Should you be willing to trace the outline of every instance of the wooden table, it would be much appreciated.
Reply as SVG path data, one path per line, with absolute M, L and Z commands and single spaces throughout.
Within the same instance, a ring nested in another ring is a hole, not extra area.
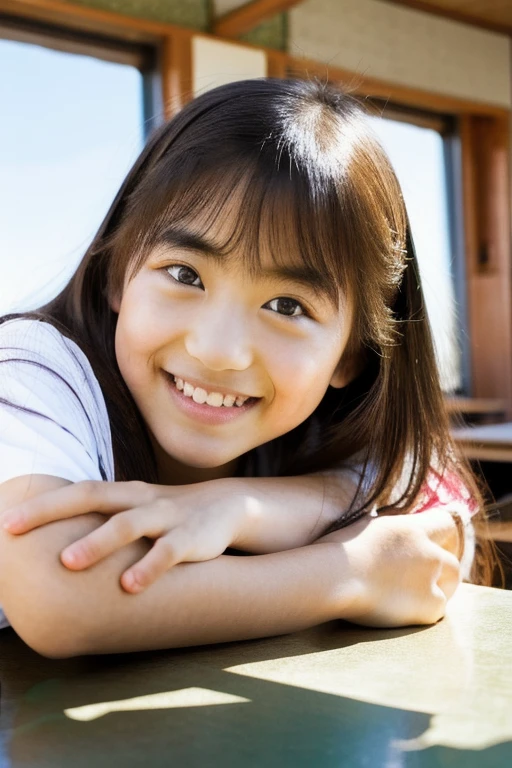
M 488 424 L 470 427 L 458 427 L 452 429 L 452 434 L 456 442 L 460 447 L 467 458 L 485 461 L 512 462 L 512 422 L 495 424 Z
M 471 768 L 508 768 L 512 763 L 512 592 L 463 584 L 450 604 L 447 617 L 436 626 L 389 630 L 366 629 L 336 621 L 296 634 L 259 640 L 165 651 L 80 658 L 57 661 L 42 658 L 27 648 L 11 629 L 0 631 L 1 716 L 0 765 L 21 768 L 108 768 L 132 766 L 194 768 L 276 767 L 311 768 L 422 768 L 443 766 Z

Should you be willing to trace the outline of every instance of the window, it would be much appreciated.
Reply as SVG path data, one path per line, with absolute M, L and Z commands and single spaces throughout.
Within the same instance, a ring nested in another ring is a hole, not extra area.
M 454 199 L 454 184 L 458 174 L 455 161 L 456 137 L 453 124 L 448 120 L 441 120 L 434 117 L 415 118 L 414 114 L 406 115 L 385 109 L 386 118 L 370 117 L 373 127 L 392 163 L 402 188 L 418 260 L 427 310 L 433 333 L 443 390 L 447 392 L 459 392 L 465 387 L 465 323 L 462 285 L 460 246 L 461 236 L 457 230 L 456 205 Z
M 56 295 L 70 278 L 107 211 L 125 175 L 142 148 L 154 109 L 150 79 L 153 65 L 149 51 L 140 48 L 53 31 L 25 27 L 0 27 L 0 99 L 3 114 L 0 127 L 0 314 L 36 308 Z

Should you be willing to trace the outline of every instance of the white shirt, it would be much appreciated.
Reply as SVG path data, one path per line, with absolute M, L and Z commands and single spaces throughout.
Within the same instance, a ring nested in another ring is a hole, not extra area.
M 34 474 L 52 475 L 76 482 L 88 479 L 114 481 L 114 465 L 109 418 L 101 389 L 89 361 L 77 345 L 48 323 L 27 319 L 14 319 L 0 325 L 0 483 L 18 476 Z M 35 411 L 44 417 L 16 409 L 5 404 L 5 400 Z M 0 608 L 0 629 L 10 624 Z M 42 368 L 34 363 L 40 363 L 51 370 Z

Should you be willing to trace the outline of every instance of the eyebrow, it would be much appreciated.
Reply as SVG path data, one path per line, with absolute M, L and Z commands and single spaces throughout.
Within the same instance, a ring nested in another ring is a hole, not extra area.
M 333 283 L 331 278 L 307 266 L 295 265 L 278 265 L 265 269 L 261 268 L 259 274 L 263 277 L 285 282 L 291 281 L 299 284 L 312 291 L 321 298 L 328 298 L 334 305 L 338 304 L 333 289 Z M 171 226 L 166 228 L 158 237 L 158 242 L 173 247 L 197 252 L 217 263 L 225 262 L 226 252 L 203 236 L 194 233 L 182 227 Z

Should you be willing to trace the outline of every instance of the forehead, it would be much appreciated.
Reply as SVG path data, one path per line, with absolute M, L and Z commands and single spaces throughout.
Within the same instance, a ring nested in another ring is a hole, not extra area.
M 168 247 L 194 250 L 223 263 L 227 268 L 242 269 L 254 278 L 270 277 L 295 280 L 303 283 L 338 307 L 343 296 L 347 294 L 345 282 L 340 238 L 336 236 L 337 224 L 322 206 L 315 205 L 304 192 L 274 179 L 266 180 L 254 176 L 238 179 L 238 184 L 226 177 L 221 184 L 218 179 L 214 190 L 207 183 L 203 189 L 185 190 L 183 195 L 175 195 L 153 229 L 149 247 Z

